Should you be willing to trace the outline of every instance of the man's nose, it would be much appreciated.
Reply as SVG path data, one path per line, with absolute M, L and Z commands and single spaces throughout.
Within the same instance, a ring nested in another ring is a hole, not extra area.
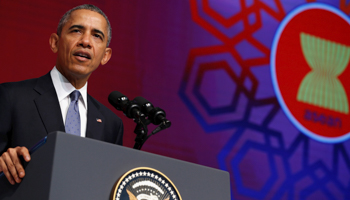
M 79 45 L 85 48 L 90 48 L 91 46 L 91 36 L 90 38 L 89 34 L 85 34 L 87 33 L 83 34 L 79 43 Z

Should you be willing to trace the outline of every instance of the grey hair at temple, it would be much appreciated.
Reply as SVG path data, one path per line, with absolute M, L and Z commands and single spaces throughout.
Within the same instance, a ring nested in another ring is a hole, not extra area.
M 73 11 L 83 9 L 92 11 L 96 12 L 100 14 L 106 19 L 107 23 L 108 34 L 107 39 L 108 37 L 107 44 L 107 48 L 109 45 L 111 40 L 112 34 L 111 26 L 109 21 L 107 17 L 103 11 L 99 8 L 93 5 L 89 4 L 85 4 L 73 8 L 65 13 L 60 20 L 57 29 L 57 35 L 60 36 L 62 31 L 63 26 L 66 24 L 70 17 Z

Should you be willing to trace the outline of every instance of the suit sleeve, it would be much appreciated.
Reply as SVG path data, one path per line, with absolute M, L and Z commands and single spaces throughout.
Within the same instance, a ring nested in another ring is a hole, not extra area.
M 123 135 L 124 129 L 122 121 L 120 119 L 120 122 L 116 124 L 120 124 L 116 127 L 117 129 L 117 135 L 116 144 L 121 145 L 123 144 Z
M 11 136 L 11 122 L 12 118 L 11 111 L 11 101 L 9 97 L 9 95 L 6 88 L 4 84 L 0 84 L 0 155 L 8 149 L 9 147 Z

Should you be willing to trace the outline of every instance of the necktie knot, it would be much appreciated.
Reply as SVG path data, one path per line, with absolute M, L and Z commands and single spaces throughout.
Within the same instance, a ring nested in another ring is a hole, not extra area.
M 77 101 L 78 100 L 80 96 L 80 92 L 78 90 L 74 90 L 70 95 L 71 101 Z

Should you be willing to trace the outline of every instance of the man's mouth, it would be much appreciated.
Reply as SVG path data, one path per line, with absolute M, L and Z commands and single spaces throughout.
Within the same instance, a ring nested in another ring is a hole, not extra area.
M 77 52 L 73 54 L 74 56 L 83 57 L 81 58 L 91 59 L 91 57 L 89 53 L 81 52 Z

